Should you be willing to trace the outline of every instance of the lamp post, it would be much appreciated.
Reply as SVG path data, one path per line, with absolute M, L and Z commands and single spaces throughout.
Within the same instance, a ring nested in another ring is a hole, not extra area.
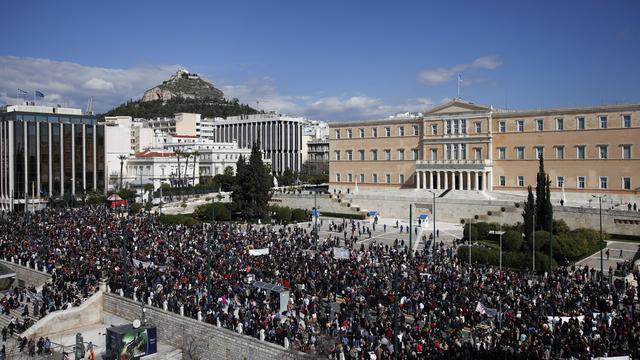
M 532 258 L 533 260 L 532 265 L 532 269 L 535 274 L 535 213 L 533 213 L 533 222 L 531 232 L 532 230 Z
M 434 240 L 433 248 L 434 256 L 435 258 L 436 248 L 436 224 L 435 220 L 436 200 L 436 193 L 430 190 L 427 191 L 433 195 L 432 220 L 433 224 L 433 242 Z
M 412 247 L 412 237 L 413 233 L 412 216 L 412 212 L 413 204 L 409 204 L 409 249 L 409 259 L 411 259 Z
M 470 217 L 469 219 L 469 232 L 468 236 L 469 248 L 469 266 L 471 269 L 471 252 L 472 234 L 472 221 Z
M 600 242 L 604 241 L 603 240 L 602 223 L 602 199 L 606 197 L 606 194 L 600 196 L 592 195 L 593 198 L 598 198 L 599 202 L 599 222 Z M 601 267 L 600 276 L 601 284 L 603 281 L 604 276 L 603 267 L 603 249 L 601 246 L 600 253 L 600 263 Z
M 502 243 L 503 233 L 504 235 L 505 231 L 500 230 L 498 231 L 489 231 L 490 234 L 495 234 L 499 235 L 500 241 L 500 250 L 499 263 L 499 267 L 501 271 L 502 269 Z

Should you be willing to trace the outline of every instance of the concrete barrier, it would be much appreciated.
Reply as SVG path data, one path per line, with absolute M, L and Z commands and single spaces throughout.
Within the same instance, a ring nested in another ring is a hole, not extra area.
M 14 263 L 10 261 L 0 260 L 0 264 L 1 263 L 11 269 L 16 273 L 16 277 L 19 281 L 24 282 L 24 286 L 33 286 L 37 287 L 41 286 L 49 280 L 51 279 L 51 275 L 47 273 Z
M 47 336 L 54 334 L 101 323 L 103 318 L 103 291 L 98 291 L 79 306 L 53 312 L 41 319 L 20 335 L 30 338 L 37 338 L 41 336 Z
M 159 343 L 164 342 L 182 350 L 183 358 L 212 359 L 247 360 L 277 359 L 281 360 L 292 359 L 306 359 L 310 357 L 304 353 L 288 350 L 281 346 L 256 339 L 252 337 L 238 334 L 230 330 L 218 327 L 153 307 L 146 307 L 146 322 L 157 327 Z M 140 319 L 142 311 L 142 303 L 113 294 L 104 293 L 104 311 L 128 320 Z

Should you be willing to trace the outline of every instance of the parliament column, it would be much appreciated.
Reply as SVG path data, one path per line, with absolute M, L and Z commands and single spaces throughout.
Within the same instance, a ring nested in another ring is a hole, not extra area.
M 477 192 L 479 189 L 479 178 L 478 173 L 476 170 L 474 173 L 474 188 Z
M 423 189 L 428 189 L 427 184 L 427 171 L 423 171 L 422 174 L 422 179 Z
M 439 190 L 440 188 L 440 172 L 438 171 L 434 171 L 435 177 L 435 181 L 436 187 L 435 185 L 435 190 Z
M 470 190 L 472 189 L 471 184 L 471 172 L 468 171 L 466 172 L 467 176 L 467 186 L 465 190 Z
M 444 171 L 444 188 L 445 190 L 448 189 L 448 179 L 449 171 Z

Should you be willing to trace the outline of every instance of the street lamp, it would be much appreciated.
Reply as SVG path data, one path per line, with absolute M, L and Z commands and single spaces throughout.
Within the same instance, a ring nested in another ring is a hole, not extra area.
M 436 224 L 435 220 L 436 200 L 436 193 L 430 190 L 426 190 L 433 195 L 433 203 L 432 212 L 433 232 L 433 240 L 434 242 L 433 247 L 434 257 L 435 259 L 436 247 L 436 243 L 435 245 L 436 239 Z
M 494 234 L 499 235 L 500 241 L 500 250 L 499 263 L 499 267 L 501 271 L 502 269 L 502 238 L 505 231 L 499 230 L 500 231 L 495 231 L 491 230 L 493 231 L 489 231 L 489 234 Z
M 535 275 L 535 213 L 532 214 L 533 222 L 531 231 L 532 233 L 532 261 L 533 259 L 532 266 L 532 270 Z
M 600 238 L 600 242 L 604 241 L 603 240 L 602 223 L 602 199 L 606 197 L 606 194 L 600 196 L 592 195 L 593 198 L 598 198 L 599 202 L 599 224 Z M 601 267 L 600 278 L 602 284 L 602 282 L 604 277 L 603 266 L 603 249 L 601 246 L 600 253 L 600 263 Z

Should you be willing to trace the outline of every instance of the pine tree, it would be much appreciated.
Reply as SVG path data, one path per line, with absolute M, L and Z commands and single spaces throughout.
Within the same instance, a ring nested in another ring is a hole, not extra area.
M 528 196 L 524 208 L 522 215 L 523 217 L 523 229 L 525 240 L 528 244 L 532 244 L 532 233 L 535 231 L 534 226 L 534 217 L 536 210 L 536 206 L 534 196 L 532 190 L 532 188 L 529 184 L 528 189 Z

